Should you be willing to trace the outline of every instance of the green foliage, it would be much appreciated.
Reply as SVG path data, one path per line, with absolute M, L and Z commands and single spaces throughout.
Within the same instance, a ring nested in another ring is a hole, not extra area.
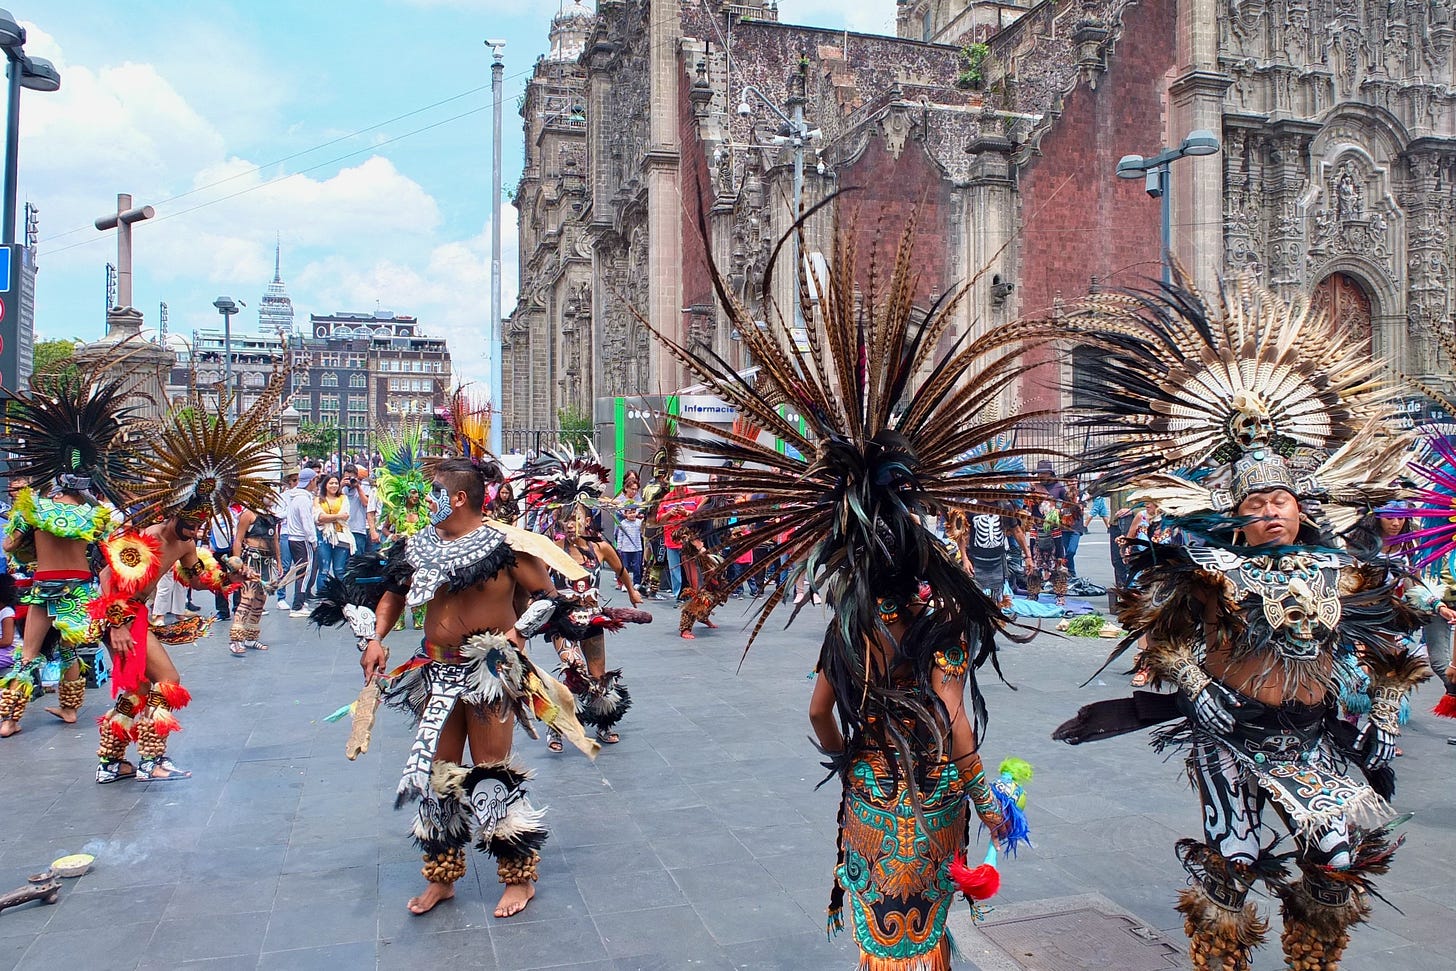
M 300 423 L 298 447 L 299 453 L 310 458 L 320 458 L 332 454 L 337 450 L 339 437 L 337 426 L 305 420 Z
M 1087 637 L 1097 637 L 1106 622 L 1106 618 L 1099 614 L 1088 614 L 1069 620 L 1065 632 L 1068 636 Z
M 962 69 L 956 80 L 956 86 L 965 89 L 979 90 L 984 82 L 984 63 L 989 53 L 989 46 L 984 43 L 971 43 L 962 48 L 960 53 Z
M 33 348 L 33 359 L 32 372 L 39 380 L 54 379 L 65 380 L 77 376 L 77 368 L 73 361 L 75 344 L 73 340 L 49 340 L 36 343 Z
M 565 407 L 558 410 L 558 419 L 561 443 L 580 451 L 586 449 L 592 442 L 594 427 L 591 416 L 584 411 L 573 407 Z

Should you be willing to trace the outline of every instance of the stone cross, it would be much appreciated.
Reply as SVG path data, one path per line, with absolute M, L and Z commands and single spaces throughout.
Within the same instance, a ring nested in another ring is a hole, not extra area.
M 132 306 L 132 249 L 131 230 L 132 224 L 152 217 L 156 214 L 152 206 L 133 207 L 131 194 L 121 193 L 117 196 L 117 212 L 94 220 L 97 230 L 117 229 L 117 307 L 126 308 Z

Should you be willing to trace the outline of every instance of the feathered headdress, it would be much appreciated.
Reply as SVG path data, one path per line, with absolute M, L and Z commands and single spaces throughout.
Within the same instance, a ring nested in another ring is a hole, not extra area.
M 428 494 L 430 484 L 425 475 L 423 449 L 424 429 L 423 422 L 405 419 L 398 432 L 380 428 L 375 435 L 383 465 L 377 476 L 376 484 L 381 504 L 388 519 L 398 525 L 396 512 L 405 506 L 410 492 L 422 497 Z M 421 515 L 416 521 L 422 525 L 425 519 Z
M 761 327 L 709 260 L 709 270 L 721 304 L 759 370 L 753 379 L 717 355 L 657 333 L 658 340 L 712 392 L 734 406 L 748 425 L 737 432 L 687 418 L 674 419 L 697 435 L 680 444 L 706 457 L 684 468 L 716 477 L 712 491 L 731 497 L 740 532 L 722 552 L 725 562 L 787 533 L 777 550 L 788 560 L 789 580 L 763 602 L 748 644 L 801 576 L 827 596 L 833 616 L 821 651 L 820 670 L 833 686 L 852 753 L 872 746 L 888 753 L 901 772 L 909 772 L 916 742 L 903 733 L 906 721 L 947 730 L 950 717 L 935 698 L 931 659 L 936 650 L 965 651 L 976 729 L 984 727 L 985 707 L 973 669 L 995 656 L 995 637 L 1005 618 L 932 532 L 935 515 L 946 511 L 993 512 L 1027 476 L 994 465 L 1021 453 L 1001 446 L 1016 422 L 1038 414 L 991 419 L 990 406 L 1028 372 L 1023 353 L 1055 338 L 1050 322 L 1019 322 L 951 338 L 948 333 L 970 285 L 954 288 L 924 310 L 914 306 L 913 218 L 906 227 L 889 274 L 884 274 L 872 249 L 867 274 L 859 274 L 855 233 L 837 220 L 827 275 L 799 266 L 796 283 L 800 313 L 809 324 L 798 340 L 773 297 L 772 259 L 761 289 L 768 325 Z M 897 644 L 885 619 L 899 612 L 914 619 Z M 882 664 L 872 643 L 894 645 L 891 663 Z M 891 673 L 897 669 L 917 672 L 913 689 Z M 929 589 L 927 610 L 915 611 L 924 583 Z M 771 557 L 750 568 L 750 576 L 773 568 Z M 790 230 L 799 233 L 815 207 Z
M 483 400 L 471 392 L 468 385 L 459 385 L 451 393 L 443 410 L 451 436 L 450 445 L 456 455 L 479 460 L 490 459 L 489 442 L 493 410 L 489 400 Z
M 9 394 L 4 447 L 13 454 L 8 461 L 9 475 L 42 487 L 52 483 L 73 491 L 96 494 L 120 506 L 125 492 L 141 481 L 142 471 L 138 456 L 143 422 L 135 409 L 147 399 L 135 370 L 125 367 L 126 350 L 119 354 L 92 363 L 66 362 L 67 367 L 33 375 L 27 391 Z
M 292 440 L 276 433 L 275 429 L 288 372 L 277 368 L 257 400 L 235 419 L 229 416 L 233 404 L 229 397 L 218 407 L 196 395 L 186 406 L 174 410 L 158 429 L 153 451 L 145 458 L 143 482 L 130 494 L 128 505 L 134 509 L 131 520 L 137 527 L 178 515 L 205 521 L 215 516 L 224 524 L 230 524 L 229 506 L 235 503 L 252 510 L 269 510 L 275 497 L 280 447 Z
M 1244 277 L 1223 283 L 1213 306 L 1179 273 L 1159 290 L 1114 292 L 1090 297 L 1074 320 L 1074 328 L 1102 350 L 1086 357 L 1076 376 L 1076 392 L 1092 445 L 1082 472 L 1108 472 L 1116 482 L 1136 484 L 1140 497 L 1154 500 L 1173 517 L 1207 516 L 1222 522 L 1252 493 L 1283 488 L 1301 499 L 1317 499 L 1337 530 L 1345 530 L 1372 508 L 1396 496 L 1392 483 L 1405 463 L 1411 441 L 1395 422 L 1394 389 L 1377 379 L 1381 366 L 1367 346 L 1301 297 L 1288 300 Z
M 579 453 L 568 443 L 546 451 L 526 465 L 522 473 L 525 480 L 525 505 L 531 509 L 570 510 L 579 504 L 593 508 L 607 496 L 611 481 L 611 472 L 601 461 L 594 447 L 588 443 L 586 451 Z

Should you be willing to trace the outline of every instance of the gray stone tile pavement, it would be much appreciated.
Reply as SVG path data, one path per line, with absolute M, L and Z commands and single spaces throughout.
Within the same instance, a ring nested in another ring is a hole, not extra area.
M 593 763 L 575 753 L 556 755 L 519 733 L 518 748 L 537 772 L 533 798 L 552 809 L 537 898 L 521 916 L 501 922 L 489 915 L 499 891 L 490 863 L 475 858 L 453 901 L 418 919 L 403 904 L 419 888 L 418 857 L 408 840 L 409 813 L 392 810 L 393 789 L 411 736 L 400 716 L 382 711 L 371 751 L 355 764 L 342 758 L 346 727 L 321 718 L 352 699 L 358 683 L 357 654 L 343 634 L 317 632 L 274 610 L 263 621 L 271 651 L 232 658 L 220 631 L 176 654 L 194 698 L 172 752 L 196 777 L 185 783 L 124 783 L 98 788 L 91 779 L 95 729 L 61 726 L 34 709 L 21 735 L 0 743 L 0 889 L 17 886 L 55 857 L 85 849 L 98 857 L 94 872 L 65 886 L 61 903 L 0 913 L 0 969 L 456 967 L 491 969 L 808 969 L 853 967 L 855 950 L 848 934 L 827 942 L 822 925 L 834 857 L 835 787 L 813 788 L 822 775 L 806 735 L 810 672 L 825 614 L 808 609 L 787 633 L 772 623 L 744 660 L 744 601 L 720 611 L 721 628 L 681 642 L 671 610 L 657 605 L 658 623 L 610 638 L 610 661 L 623 667 L 637 704 L 622 726 L 624 740 Z M 1049 730 L 1081 704 L 1125 692 L 1125 678 L 1109 672 L 1082 689 L 1109 643 L 1042 635 L 1026 646 L 1007 645 L 1002 663 L 1015 689 L 985 678 L 993 720 L 984 745 L 989 763 L 1011 753 L 1033 761 L 1032 816 L 1035 845 L 1004 869 L 1002 901 L 1021 904 L 1096 892 L 1179 940 L 1182 925 L 1172 903 L 1183 882 L 1171 842 L 1198 832 L 1198 813 L 1177 761 L 1163 761 L 1136 735 L 1074 750 L 1049 741 Z M 1456 804 L 1450 786 L 1456 751 L 1444 742 L 1456 729 L 1425 714 L 1435 691 L 1427 690 L 1405 735 L 1398 805 L 1417 814 L 1383 891 L 1401 911 L 1377 904 L 1371 926 L 1358 931 L 1345 963 L 1351 968 L 1446 969 L 1456 901 Z M 1106 538 L 1091 535 L 1078 556 L 1085 573 L 1105 579 Z M 397 659 L 411 648 L 402 632 L 391 639 Z M 104 699 L 92 692 L 85 715 L 99 714 Z M 1281 966 L 1269 949 L 1255 971 Z

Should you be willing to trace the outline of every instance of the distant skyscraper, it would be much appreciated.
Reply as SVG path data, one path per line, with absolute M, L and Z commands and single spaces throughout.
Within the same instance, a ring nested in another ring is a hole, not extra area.
M 294 312 L 292 303 L 281 277 L 281 241 L 275 243 L 275 275 L 262 298 L 259 307 L 259 332 L 266 335 L 280 334 L 286 336 L 294 336 Z

